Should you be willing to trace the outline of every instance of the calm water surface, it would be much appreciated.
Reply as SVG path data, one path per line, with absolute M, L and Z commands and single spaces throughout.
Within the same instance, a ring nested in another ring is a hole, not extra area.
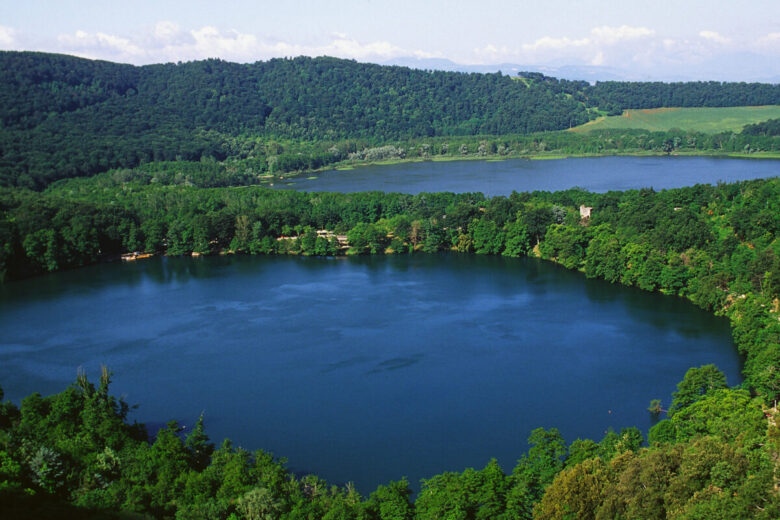
M 329 259 L 279 257 L 157 258 L 130 264 L 105 264 L 0 286 L 0 385 L 14 402 L 32 392 L 55 393 L 74 380 L 79 365 L 96 381 L 101 362 L 115 371 L 113 392 L 139 407 L 134 417 L 155 427 L 172 418 L 190 426 L 202 411 L 212 439 L 230 438 L 247 449 L 262 448 L 288 458 L 293 471 L 314 472 L 335 483 L 354 481 L 363 493 L 405 474 L 416 488 L 418 480 L 443 471 L 482 466 L 494 455 L 508 472 L 527 448 L 526 438 L 533 427 L 558 427 L 569 442 L 579 436 L 599 439 L 608 427 L 651 426 L 646 408 L 653 397 L 667 400 L 688 367 L 715 362 L 733 384 L 739 383 L 740 360 L 731 341 L 728 323 L 680 300 L 612 285 L 537 260 L 451 255 L 416 255 L 409 257 Z
M 780 160 L 758 160 L 702 157 L 670 157 L 610 157 L 543 160 L 512 159 L 504 161 L 474 161 L 428 162 L 362 167 L 351 170 L 322 172 L 317 179 L 296 178 L 285 184 L 277 184 L 277 188 L 290 188 L 305 191 L 354 192 L 375 190 L 416 194 L 422 192 L 482 192 L 489 196 L 508 195 L 514 190 L 519 192 L 539 190 L 554 191 L 578 187 L 597 192 L 653 187 L 657 190 L 689 186 L 700 183 L 732 182 L 742 180 L 780 176 Z

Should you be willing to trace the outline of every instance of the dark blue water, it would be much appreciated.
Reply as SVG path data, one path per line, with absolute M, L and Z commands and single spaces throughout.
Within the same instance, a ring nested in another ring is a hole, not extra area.
M 419 479 L 447 470 L 483 465 L 494 456 L 508 472 L 527 448 L 526 439 L 532 428 L 556 426 L 569 442 L 577 437 L 601 438 L 608 427 L 651 426 L 647 406 L 653 397 L 666 402 L 689 367 L 715 362 L 733 384 L 739 383 L 740 360 L 731 341 L 728 323 L 678 299 L 613 285 L 533 259 L 421 254 L 412 256 L 365 258 L 221 257 L 197 259 L 152 259 L 131 264 L 103 264 L 0 286 L 0 385 L 14 401 L 32 392 L 55 393 L 74 380 L 80 365 L 96 381 L 101 362 L 115 371 L 113 392 L 140 406 L 134 417 L 156 425 L 175 418 L 189 426 L 204 411 L 208 433 L 217 441 L 227 436 L 246 449 L 262 448 L 288 458 L 292 470 L 316 473 L 334 483 L 354 481 L 365 494 L 380 484 L 406 475 L 415 487 Z
M 657 190 L 687 186 L 702 183 L 732 182 L 742 180 L 780 176 L 780 160 L 760 160 L 702 157 L 669 157 L 610 157 L 543 160 L 512 159 L 504 161 L 466 161 L 406 163 L 391 165 L 361 167 L 351 170 L 322 172 L 317 179 L 295 178 L 285 184 L 276 183 L 276 188 L 291 188 L 302 191 L 354 192 L 375 190 L 416 194 L 422 192 L 482 192 L 489 196 L 508 195 L 514 190 L 519 192 L 539 190 L 554 191 L 578 187 L 597 192 L 653 187 Z

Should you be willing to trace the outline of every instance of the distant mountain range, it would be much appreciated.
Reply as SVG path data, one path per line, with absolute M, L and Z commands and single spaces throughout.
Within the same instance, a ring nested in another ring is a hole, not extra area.
M 639 69 L 559 63 L 540 65 L 505 63 L 478 65 L 463 64 L 444 58 L 428 58 L 404 57 L 382 62 L 383 65 L 397 65 L 420 69 L 465 72 L 493 73 L 500 71 L 504 74 L 513 75 L 521 71 L 540 72 L 546 75 L 569 80 L 583 80 L 593 83 L 597 81 L 716 81 L 743 82 L 780 83 L 780 69 L 776 60 L 758 54 L 743 52 L 721 57 L 717 60 L 706 60 L 696 64 L 666 65 L 667 69 L 673 71 L 660 77 Z
M 499 71 L 507 75 L 516 75 L 519 71 L 539 72 L 549 76 L 571 80 L 584 80 L 589 82 L 614 80 L 619 81 L 630 79 L 623 71 L 608 67 L 566 65 L 558 66 L 546 66 L 524 65 L 512 63 L 505 63 L 481 65 L 475 65 L 461 64 L 448 59 L 440 58 L 420 58 L 411 57 L 407 58 L 399 58 L 380 63 L 386 65 L 395 65 L 427 70 L 439 70 L 453 72 L 482 73 L 494 73 Z

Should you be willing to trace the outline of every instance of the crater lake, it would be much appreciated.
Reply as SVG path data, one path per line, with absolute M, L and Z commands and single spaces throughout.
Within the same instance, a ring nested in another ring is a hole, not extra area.
M 363 494 L 404 475 L 419 490 L 419 480 L 447 470 L 482 467 L 494 456 L 508 472 L 527 448 L 526 440 L 532 428 L 557 427 L 569 443 L 577 437 L 600 439 L 609 428 L 652 426 L 647 404 L 655 397 L 666 403 L 689 367 L 715 362 L 732 385 L 740 383 L 740 358 L 733 345 L 728 322 L 679 299 L 606 283 L 540 260 L 450 254 L 330 258 L 228 256 L 200 258 L 154 258 L 133 263 L 109 263 L 0 285 L 0 385 L 14 402 L 33 392 L 56 393 L 75 380 L 79 366 L 96 382 L 102 363 L 115 372 L 111 391 L 137 407 L 131 418 L 147 423 L 151 434 L 171 418 L 190 428 L 203 412 L 208 435 L 218 444 L 225 436 L 246 449 L 264 449 L 286 459 L 293 472 L 317 474 L 333 483 L 352 481 Z

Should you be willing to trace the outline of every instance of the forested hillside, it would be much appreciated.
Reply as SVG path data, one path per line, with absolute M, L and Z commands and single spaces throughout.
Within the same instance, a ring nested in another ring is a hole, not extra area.
M 391 139 L 425 136 L 522 133 L 567 128 L 589 120 L 585 108 L 555 85 L 540 83 L 528 86 L 499 74 L 467 74 L 425 71 L 365 64 L 332 58 L 277 59 L 245 65 L 216 60 L 135 67 L 58 55 L 0 52 L 0 147 L 2 183 L 41 186 L 54 179 L 92 174 L 117 166 L 129 167 L 153 160 L 220 158 L 237 154 L 230 146 L 228 138 L 243 135 L 282 139 L 310 140 L 361 138 L 378 143 Z
M 647 109 L 665 107 L 721 107 L 775 105 L 780 104 L 780 85 L 774 84 L 746 83 L 727 83 L 711 81 L 665 83 L 661 82 L 626 82 L 608 81 L 606 82 L 597 82 L 595 86 L 588 88 L 587 93 L 590 102 L 609 112 L 610 115 L 619 115 L 622 110 L 631 108 L 638 109 Z
M 285 159 L 293 166 L 320 167 L 344 158 L 331 150 L 353 152 L 398 141 L 442 136 L 513 135 L 567 129 L 589 121 L 599 110 L 619 113 L 621 109 L 672 106 L 719 106 L 780 104 L 780 85 L 703 83 L 600 83 L 592 87 L 581 81 L 566 81 L 528 72 L 518 79 L 499 74 L 469 74 L 382 66 L 326 57 L 278 59 L 248 65 L 214 60 L 138 67 L 60 55 L 26 52 L 0 52 L 0 186 L 23 186 L 39 190 L 57 179 L 90 175 L 118 167 L 129 168 L 154 161 L 217 159 L 256 159 L 262 170 L 277 162 L 285 147 L 293 153 Z

